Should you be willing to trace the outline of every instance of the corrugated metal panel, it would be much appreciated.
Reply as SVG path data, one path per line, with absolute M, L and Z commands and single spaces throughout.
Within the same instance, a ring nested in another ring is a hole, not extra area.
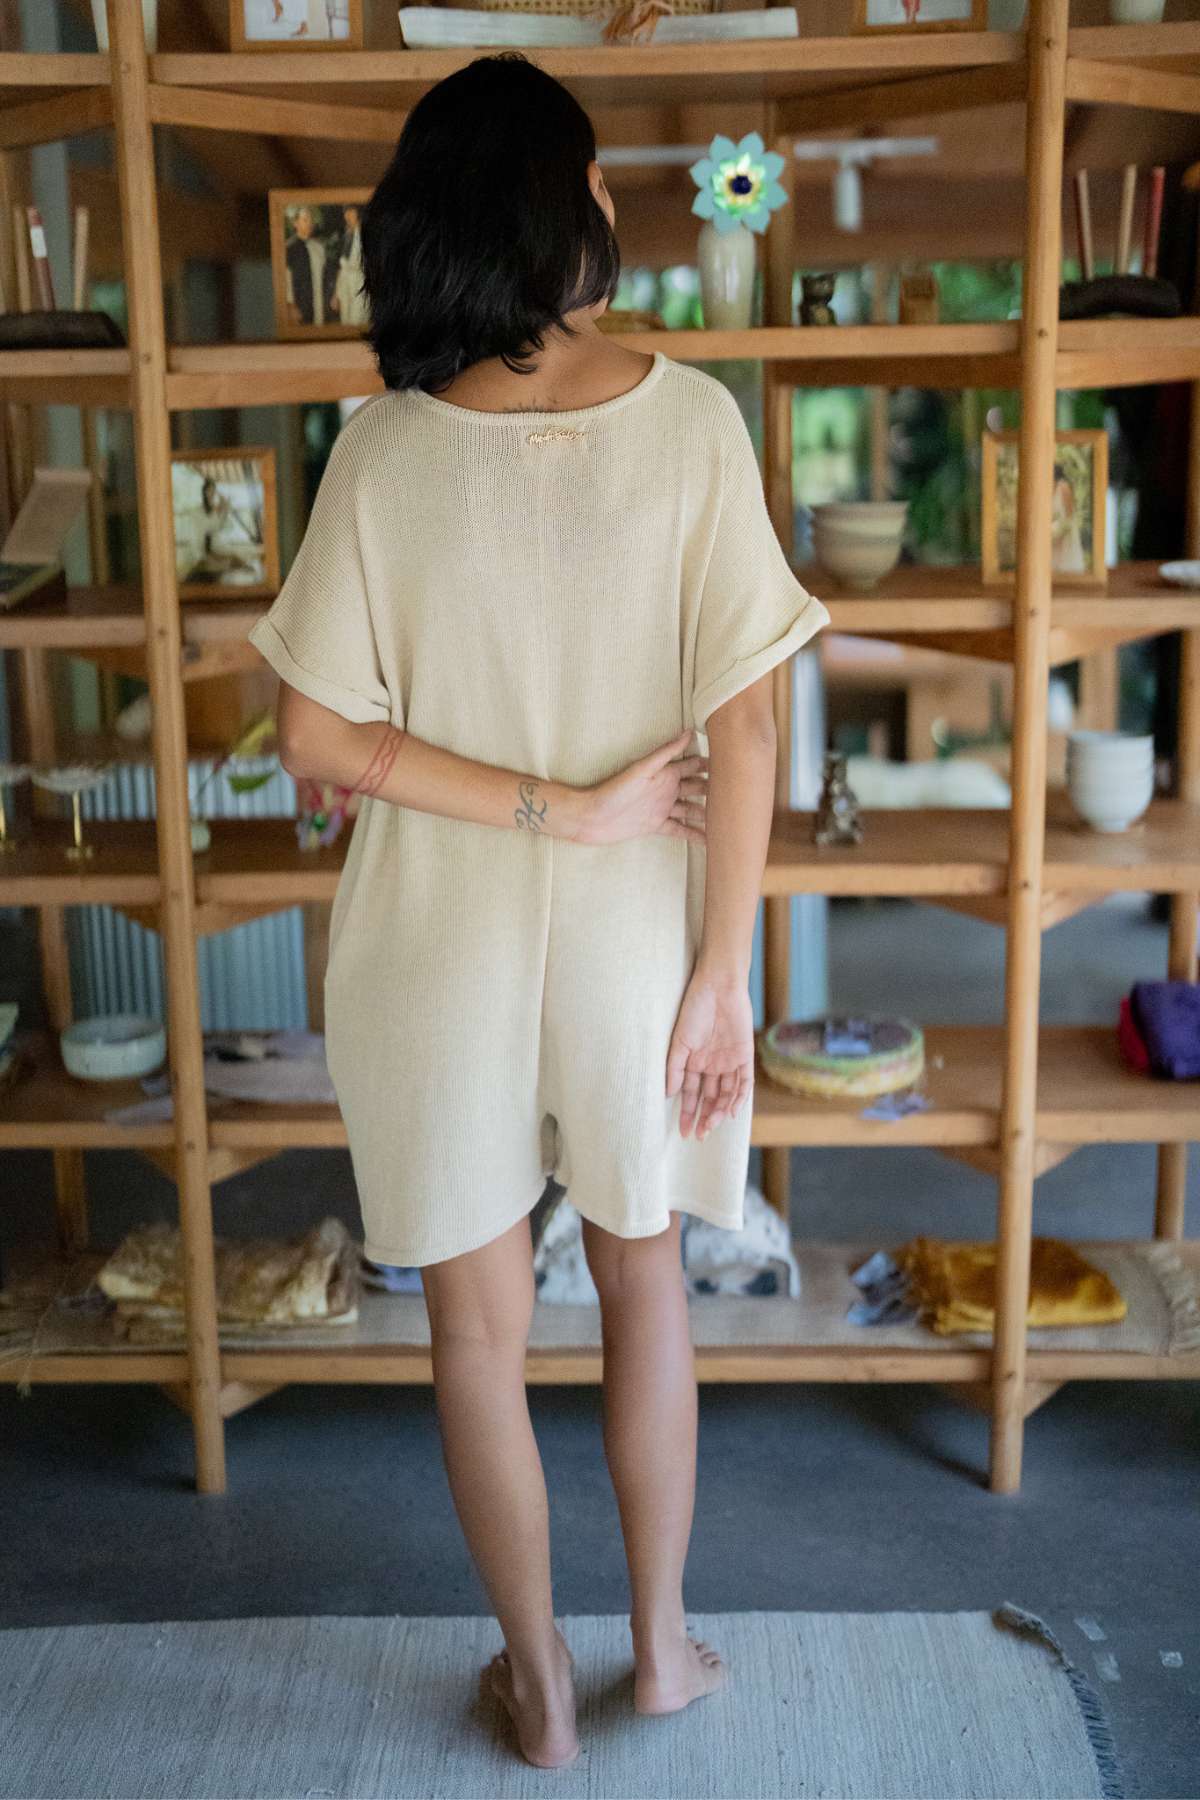
M 303 917 L 297 906 L 198 940 L 197 946 L 201 1023 L 204 1030 L 303 1029 L 308 1024 L 303 949 Z M 161 939 L 109 906 L 69 908 L 68 927 L 76 1017 L 129 1008 L 164 1018 L 166 1001 Z M 222 775 L 212 779 L 198 801 L 197 793 L 214 766 L 215 758 L 189 761 L 189 800 L 194 812 L 206 818 L 294 816 L 296 800 L 294 778 L 276 765 L 272 778 L 250 794 L 236 794 Z M 81 797 L 84 818 L 152 818 L 156 816 L 154 768 L 150 762 L 119 764 L 104 783 Z M 271 764 L 239 758 L 239 773 L 251 774 Z

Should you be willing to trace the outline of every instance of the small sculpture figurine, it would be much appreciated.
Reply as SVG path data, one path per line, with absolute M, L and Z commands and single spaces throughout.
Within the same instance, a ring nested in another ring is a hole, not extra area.
M 823 326 L 836 325 L 837 321 L 830 304 L 836 283 L 836 273 L 802 274 L 801 281 L 802 289 L 800 307 L 800 321 L 802 325 L 814 325 Z
M 820 845 L 830 845 L 862 842 L 863 826 L 859 815 L 857 798 L 849 784 L 846 771 L 847 761 L 845 753 L 830 750 L 824 754 L 823 783 L 815 818 L 813 842 Z

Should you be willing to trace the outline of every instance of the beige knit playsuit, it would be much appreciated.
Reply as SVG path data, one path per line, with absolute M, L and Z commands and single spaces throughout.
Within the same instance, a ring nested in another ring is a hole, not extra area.
M 457 754 L 563 783 L 593 784 L 692 725 L 702 734 L 711 711 L 805 644 L 830 618 L 793 575 L 769 520 L 754 448 L 735 399 L 714 377 L 658 354 L 641 382 L 594 407 L 548 412 L 479 412 L 416 390 L 386 391 L 361 405 L 336 438 L 300 549 L 277 598 L 248 636 L 285 681 L 353 722 L 387 720 Z M 370 1258 L 407 1266 L 437 1262 L 487 1243 L 531 1211 L 553 1171 L 582 1215 L 624 1238 L 660 1233 L 672 1208 L 733 1229 L 742 1226 L 752 1104 L 699 1140 L 679 1133 L 680 1096 L 665 1097 L 668 1044 L 700 939 L 706 847 L 664 835 L 586 846 L 527 829 L 467 823 L 362 797 L 331 912 L 325 1022 L 327 1061 L 346 1126 Z

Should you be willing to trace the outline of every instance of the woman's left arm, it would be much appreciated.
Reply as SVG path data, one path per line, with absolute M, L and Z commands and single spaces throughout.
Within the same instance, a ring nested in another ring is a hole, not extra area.
M 580 787 L 463 757 L 384 721 L 352 722 L 281 680 L 276 718 L 281 763 L 293 775 L 326 781 L 411 809 L 462 820 L 597 844 L 659 834 L 705 843 L 706 757 L 681 755 L 692 735 L 691 728 L 598 784 Z

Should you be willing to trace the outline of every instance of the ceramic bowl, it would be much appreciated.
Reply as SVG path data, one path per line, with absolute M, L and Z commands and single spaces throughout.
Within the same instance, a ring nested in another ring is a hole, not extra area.
M 818 565 L 845 587 L 864 592 L 873 590 L 881 579 L 893 570 L 900 556 L 900 541 L 860 539 L 845 534 L 815 532 L 814 549 Z
M 1149 772 L 1144 776 L 1128 781 L 1093 784 L 1068 778 L 1068 792 L 1073 806 L 1083 821 L 1096 830 L 1108 832 L 1123 831 L 1145 813 L 1153 796 L 1153 773 Z
M 1068 732 L 1067 743 L 1068 754 L 1077 754 L 1081 752 L 1097 757 L 1127 754 L 1137 751 L 1153 752 L 1154 740 L 1151 734 L 1142 735 L 1085 729 Z
M 907 502 L 867 501 L 863 502 L 834 502 L 815 505 L 810 509 L 814 523 L 854 531 L 866 535 L 888 536 L 897 531 L 902 531 L 907 518 Z
M 907 514 L 907 503 L 865 502 L 822 505 L 812 508 L 814 553 L 820 566 L 846 587 L 868 592 L 895 566 L 899 558 Z
M 1187 588 L 1200 588 L 1200 561 L 1192 560 L 1180 560 L 1165 563 L 1159 567 L 1159 574 L 1162 579 L 1172 585 Z
M 166 1056 L 166 1033 L 163 1024 L 147 1016 L 134 1013 L 114 1013 L 76 1021 L 61 1032 L 60 1043 L 64 1065 L 71 1074 L 86 1080 L 110 1080 L 127 1079 L 147 1074 L 160 1067 Z

